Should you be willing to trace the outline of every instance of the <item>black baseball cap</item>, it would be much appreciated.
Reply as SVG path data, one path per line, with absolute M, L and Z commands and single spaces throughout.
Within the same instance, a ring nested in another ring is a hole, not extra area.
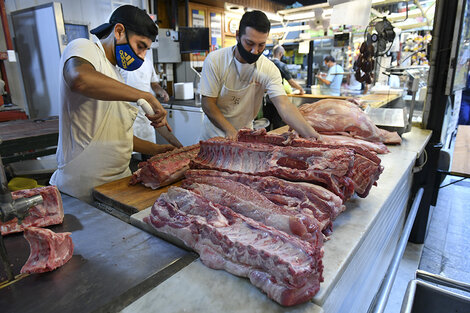
M 146 12 L 146 11 L 135 6 L 129 5 L 123 5 L 116 9 L 112 14 L 110 18 L 108 23 L 105 23 L 91 30 L 90 33 L 95 35 L 100 39 L 107 35 L 110 31 L 117 23 L 121 23 L 128 29 L 138 34 L 149 38 L 154 42 L 158 33 L 158 28 L 156 24 Z

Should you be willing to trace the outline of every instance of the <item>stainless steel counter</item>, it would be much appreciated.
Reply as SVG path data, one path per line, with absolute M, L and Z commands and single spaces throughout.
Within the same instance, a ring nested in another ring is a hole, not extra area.
M 198 255 L 183 250 L 72 197 L 62 194 L 65 216 L 63 224 L 49 227 L 54 232 L 72 232 L 71 236 L 74 244 L 74 251 L 72 259 L 62 267 L 47 273 L 29 275 L 0 290 L 0 309 L 2 313 L 17 312 L 116 312 L 131 303 L 194 260 Z M 10 261 L 14 264 L 14 273 L 17 274 L 29 255 L 28 244 L 21 233 L 5 236 L 5 242 Z M 0 272 L 1 281 L 6 280 L 2 268 Z
M 152 312 L 157 304 L 160 312 L 329 312 L 366 312 L 377 290 L 390 262 L 404 222 L 406 207 L 411 187 L 412 171 L 417 156 L 421 154 L 430 136 L 430 131 L 413 128 L 411 132 L 403 135 L 403 143 L 399 146 L 389 146 L 391 153 L 380 156 L 385 169 L 378 181 L 378 187 L 373 187 L 367 199 L 353 198 L 346 203 L 348 209 L 339 216 L 333 225 L 334 229 L 331 239 L 324 244 L 324 280 L 318 293 L 311 302 L 291 308 L 282 307 L 270 300 L 258 289 L 249 283 L 247 279 L 237 277 L 226 272 L 209 269 L 198 260 L 192 263 L 127 307 L 122 312 Z M 149 213 L 143 211 L 131 217 L 131 222 L 144 228 L 142 217 Z

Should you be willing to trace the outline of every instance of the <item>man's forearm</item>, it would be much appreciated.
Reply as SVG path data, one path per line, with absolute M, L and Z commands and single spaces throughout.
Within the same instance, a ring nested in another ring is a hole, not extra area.
M 97 71 L 85 71 L 80 73 L 80 77 L 77 80 L 72 88 L 72 90 L 77 92 L 85 96 L 96 99 L 101 100 L 129 101 L 134 102 L 141 98 L 147 99 L 152 96 L 150 93 L 139 90 L 107 76 Z
M 161 145 L 157 144 L 144 140 L 141 139 L 135 136 L 133 136 L 133 151 L 149 155 L 153 155 L 161 153 L 172 150 L 175 147 L 171 145 Z
M 290 85 L 294 88 L 299 89 L 297 90 L 303 91 L 303 89 L 293 78 L 288 81 Z
M 237 131 L 233 126 L 225 117 L 217 106 L 216 104 L 217 98 L 205 97 L 204 95 L 202 98 L 202 107 L 204 112 L 213 124 L 227 134 L 231 134 L 232 133 Z

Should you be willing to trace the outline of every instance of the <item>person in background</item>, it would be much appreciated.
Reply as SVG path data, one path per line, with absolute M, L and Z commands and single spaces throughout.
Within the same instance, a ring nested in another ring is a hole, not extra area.
M 203 65 L 200 87 L 202 98 L 202 107 L 205 114 L 203 122 L 202 140 L 218 136 L 235 139 L 237 135 L 237 131 L 242 128 L 253 128 L 253 119 L 258 113 L 261 107 L 265 90 L 273 103 L 282 119 L 294 129 L 303 137 L 319 138 L 320 136 L 306 121 L 295 106 L 290 102 L 284 90 L 279 72 L 275 65 L 262 54 L 265 48 L 270 29 L 270 23 L 267 17 L 263 12 L 255 10 L 247 12 L 243 15 L 236 33 L 237 45 L 216 50 L 208 54 Z
M 305 94 L 304 89 L 293 79 L 292 75 L 289 70 L 286 63 L 282 61 L 284 57 L 285 53 L 285 49 L 280 45 L 276 45 L 273 49 L 273 56 L 272 61 L 276 66 L 279 70 L 281 75 L 283 85 L 287 93 L 291 93 L 292 90 L 288 91 L 285 84 L 286 82 L 293 88 L 297 89 L 301 95 Z M 276 129 L 285 125 L 282 119 L 278 113 L 274 105 L 268 96 L 266 96 L 266 102 L 263 108 L 263 117 L 267 118 L 270 122 L 270 129 Z
M 155 94 L 160 100 L 165 102 L 169 101 L 169 94 L 160 86 L 158 77 L 153 64 L 153 57 L 151 52 L 148 52 L 141 67 L 133 71 L 128 71 L 121 69 L 121 73 L 126 84 L 137 89 L 147 92 Z M 133 125 L 134 136 L 147 141 L 154 143 L 156 142 L 156 134 L 155 129 L 151 124 L 149 120 L 145 115 L 145 113 L 141 107 L 137 106 L 133 101 L 131 104 L 138 108 L 138 113 Z
M 281 60 L 284 58 L 285 53 L 285 49 L 280 45 L 276 45 L 273 49 L 273 56 L 272 60 L 279 70 L 281 74 L 282 79 L 284 79 L 288 82 L 291 87 L 296 89 L 299 90 L 299 94 L 301 95 L 305 94 L 305 92 L 303 88 L 293 79 L 292 75 L 289 70 L 286 63 Z
M 316 76 L 326 87 L 321 89 L 323 94 L 335 96 L 340 96 L 341 85 L 343 78 L 343 74 L 336 74 L 339 73 L 344 73 L 344 69 L 340 65 L 336 64 L 335 60 L 332 56 L 328 56 L 323 59 L 325 64 L 329 69 L 326 76 L 319 74 Z
M 60 191 L 87 202 L 91 202 L 93 187 L 131 175 L 129 166 L 132 150 L 148 154 L 155 154 L 173 149 L 170 145 L 161 146 L 134 137 L 132 127 L 138 110 L 128 102 L 134 102 L 142 98 L 148 101 L 156 114 L 147 116 L 155 127 L 165 126 L 170 130 L 166 118 L 166 112 L 156 98 L 150 93 L 136 89 L 124 84 L 118 68 L 132 71 L 140 67 L 144 61 L 145 54 L 158 34 L 158 28 L 146 12 L 134 6 L 125 5 L 116 9 L 112 14 L 109 21 L 90 31 L 100 40 L 76 39 L 69 43 L 61 57 L 60 70 L 60 88 L 59 138 L 57 154 L 58 168 L 51 177 L 50 184 L 57 185 Z

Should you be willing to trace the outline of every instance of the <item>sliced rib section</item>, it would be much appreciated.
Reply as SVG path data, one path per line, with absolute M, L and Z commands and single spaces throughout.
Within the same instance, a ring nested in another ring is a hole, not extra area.
M 228 207 L 213 203 L 191 191 L 172 186 L 166 194 L 161 195 L 152 208 L 151 213 L 145 220 L 159 231 L 172 235 L 180 239 L 189 247 L 199 253 L 203 263 L 209 267 L 216 269 L 223 269 L 233 274 L 249 278 L 253 285 L 257 286 L 271 298 L 282 305 L 289 306 L 305 302 L 312 298 L 318 290 L 322 277 L 323 266 L 321 260 L 323 252 L 322 248 L 308 243 L 274 228 L 267 226 L 236 213 Z

